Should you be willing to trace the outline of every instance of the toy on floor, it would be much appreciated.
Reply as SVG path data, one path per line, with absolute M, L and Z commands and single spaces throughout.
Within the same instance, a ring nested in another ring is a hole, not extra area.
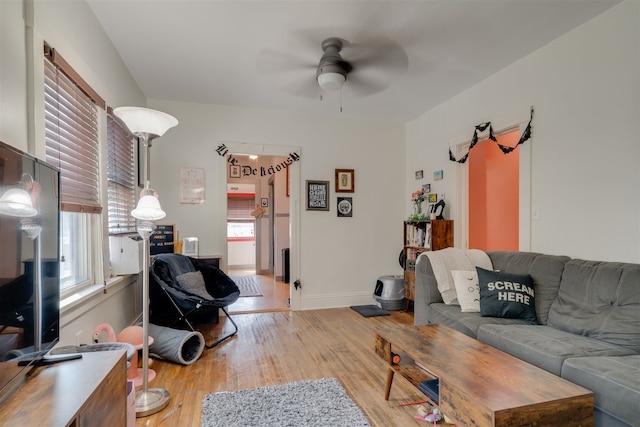
M 142 349 L 143 338 L 142 327 L 138 326 L 131 326 L 124 329 L 118 334 L 117 339 L 113 328 L 108 324 L 104 323 L 97 326 L 94 330 L 94 341 L 97 343 L 102 332 L 106 332 L 108 341 L 113 342 L 124 342 L 133 345 L 137 351 L 130 360 L 127 372 L 127 379 L 134 382 L 135 387 L 141 387 L 143 382 L 143 368 L 138 368 L 138 352 Z M 156 376 L 156 372 L 152 369 L 148 369 L 148 382 L 151 382 Z M 149 345 L 153 344 L 153 338 L 149 335 L 148 340 Z M 153 360 L 149 359 L 148 366 L 151 366 Z

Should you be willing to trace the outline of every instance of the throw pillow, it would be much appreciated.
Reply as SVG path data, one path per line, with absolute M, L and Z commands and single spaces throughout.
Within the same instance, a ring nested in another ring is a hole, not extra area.
M 482 317 L 516 318 L 535 323 L 537 322 L 535 306 L 533 280 L 530 275 L 521 275 L 487 270 L 477 267 L 476 269 L 478 277 L 480 290 L 480 313 Z
M 194 295 L 198 296 L 207 300 L 213 300 L 214 298 L 210 295 L 206 289 L 204 279 L 200 271 L 196 271 L 194 272 L 190 272 L 177 276 L 176 280 L 179 286 L 184 290 Z
M 478 281 L 478 276 L 476 271 L 456 270 L 452 270 L 451 272 L 455 286 L 457 298 L 462 312 L 480 312 L 480 293 Z

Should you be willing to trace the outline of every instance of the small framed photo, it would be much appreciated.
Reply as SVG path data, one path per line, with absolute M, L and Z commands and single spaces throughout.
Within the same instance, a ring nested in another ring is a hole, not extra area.
M 352 217 L 353 210 L 352 203 L 352 197 L 337 197 L 337 217 Z
M 261 198 L 261 204 L 260 206 L 264 208 L 268 207 L 269 203 L 268 204 L 269 200 L 268 198 Z
M 306 180 L 306 187 L 307 199 L 306 210 L 329 211 L 329 181 L 324 181 Z
M 355 187 L 354 182 L 354 169 L 335 169 L 335 192 L 345 192 L 350 193 L 354 192 Z
M 428 199 L 428 203 L 436 203 L 437 201 L 437 194 L 435 193 L 431 194 L 429 194 Z
M 434 180 L 442 180 L 443 178 L 443 170 L 436 170 L 438 171 L 434 171 Z
M 423 175 L 423 170 L 419 170 L 415 172 L 415 178 L 416 180 L 421 179 L 423 178 L 424 174 Z
M 186 256 L 198 256 L 198 237 L 186 237 L 182 239 L 182 254 Z
M 427 194 L 431 192 L 431 184 L 429 183 L 422 185 L 422 189 L 424 194 Z
M 230 167 L 229 174 L 230 178 L 241 178 L 241 167 L 238 165 L 231 165 Z

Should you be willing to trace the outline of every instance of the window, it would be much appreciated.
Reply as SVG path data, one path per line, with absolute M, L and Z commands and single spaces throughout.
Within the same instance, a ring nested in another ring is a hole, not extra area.
M 46 161 L 60 169 L 60 195 L 61 205 L 60 254 L 61 290 L 65 291 L 75 287 L 94 283 L 98 281 L 92 268 L 94 256 L 98 256 L 92 249 L 100 246 L 100 217 L 101 211 L 99 185 L 99 151 L 98 106 L 104 107 L 104 102 L 53 49 L 45 45 L 45 125 Z
M 229 240 L 238 239 L 255 238 L 255 221 L 251 214 L 254 207 L 255 198 L 252 194 L 251 196 L 232 196 L 228 197 L 227 212 L 227 236 Z
M 107 121 L 107 169 L 108 191 L 108 228 L 109 234 L 136 232 L 136 222 L 130 213 L 135 207 L 136 199 L 135 154 L 134 139 L 116 119 L 108 114 Z

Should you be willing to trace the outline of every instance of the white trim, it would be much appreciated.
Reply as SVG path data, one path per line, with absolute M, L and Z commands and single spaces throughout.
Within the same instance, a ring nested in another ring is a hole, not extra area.
M 281 157 L 289 157 L 291 153 L 295 153 L 300 156 L 300 160 L 292 162 L 289 167 L 290 191 L 289 202 L 290 246 L 290 276 L 291 280 L 290 293 L 290 310 L 301 310 L 301 298 L 302 288 L 295 289 L 294 282 L 300 278 L 301 265 L 300 252 L 301 247 L 300 236 L 300 176 L 301 147 L 297 146 L 275 145 L 268 145 L 253 143 L 239 142 L 219 141 L 227 147 L 229 154 L 238 155 L 242 154 Z M 226 168 L 219 168 L 225 170 L 225 177 L 221 181 L 225 187 L 227 182 L 226 173 Z

